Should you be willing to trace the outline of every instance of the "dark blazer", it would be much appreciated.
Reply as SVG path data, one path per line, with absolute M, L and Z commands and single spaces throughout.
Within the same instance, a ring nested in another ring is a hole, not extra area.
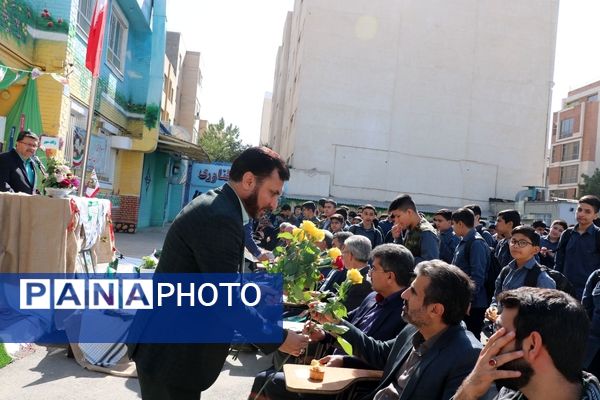
M 363 332 L 374 339 L 379 340 L 388 340 L 396 337 L 398 334 L 407 324 L 402 317 L 402 309 L 405 301 L 399 296 L 393 299 L 384 305 L 382 310 L 369 328 Z M 377 292 L 371 292 L 363 301 L 359 307 L 349 313 L 347 320 L 351 323 L 355 324 L 364 318 L 369 311 L 375 306 Z
M 35 177 L 33 182 L 30 182 L 27 176 L 24 162 L 16 151 L 13 148 L 11 151 L 0 154 L 0 192 L 21 192 L 29 194 L 34 194 Z M 35 167 L 34 169 L 34 178 L 35 176 Z
M 349 312 L 355 309 L 361 304 L 368 294 L 372 293 L 372 288 L 370 282 L 366 278 L 369 270 L 369 266 L 365 266 L 359 270 L 359 271 L 363 277 L 363 283 L 356 285 L 352 285 L 348 291 L 347 296 L 343 303 L 346 307 L 348 312 Z
M 171 226 L 166 236 L 156 273 L 238 273 L 243 259 L 244 239 L 244 230 L 240 203 L 233 189 L 228 184 L 197 197 L 182 210 Z M 130 355 L 135 361 L 137 367 L 147 375 L 164 383 L 194 390 L 204 390 L 212 385 L 220 373 L 229 350 L 229 344 L 140 344 L 131 346 Z M 250 309 L 245 322 L 240 320 L 240 324 L 251 324 L 262 327 L 262 320 Z M 267 351 L 274 351 L 278 344 L 261 346 Z M 219 321 L 207 321 L 207 330 L 211 325 Z
M 345 281 L 346 277 L 346 269 L 338 270 L 333 268 L 328 274 L 326 278 L 320 286 L 318 290 L 322 292 L 327 291 L 334 291 L 334 284 L 336 283 L 340 285 Z
M 439 400 L 450 399 L 454 394 L 464 379 L 472 370 L 478 358 L 482 345 L 474 336 L 460 325 L 454 325 L 447 328 L 428 351 L 423 356 L 418 366 L 414 371 L 399 400 L 417 399 L 428 400 L 434 399 Z M 353 345 L 354 353 L 376 368 L 384 370 L 383 377 L 377 388 L 364 399 L 372 399 L 376 392 L 388 386 L 395 379 L 399 369 L 410 353 L 413 347 L 412 339 L 418 328 L 408 324 L 395 339 L 380 341 L 370 338 L 350 324 L 344 323 L 351 329 L 342 336 Z M 350 358 L 344 358 L 344 366 L 348 366 L 346 360 Z

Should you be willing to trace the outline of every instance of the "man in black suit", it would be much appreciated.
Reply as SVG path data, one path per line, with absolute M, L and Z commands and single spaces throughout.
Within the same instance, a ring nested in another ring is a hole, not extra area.
M 375 248 L 371 253 L 372 264 L 368 273 L 373 291 L 364 300 L 358 308 L 349 313 L 347 320 L 363 331 L 367 335 L 378 340 L 388 340 L 394 338 L 405 326 L 406 322 L 402 317 L 401 311 L 404 305 L 401 295 L 410 285 L 414 275 L 414 258 L 408 249 L 401 245 L 393 244 L 384 244 Z
M 474 285 L 467 275 L 458 268 L 439 260 L 423 261 L 416 266 L 416 278 L 402 296 L 405 302 L 402 314 L 409 323 L 395 339 L 384 341 L 379 341 L 369 337 L 349 323 L 342 322 L 351 329 L 341 336 L 353 345 L 354 353 L 372 367 L 383 369 L 383 377 L 376 389 L 364 398 L 373 399 L 434 399 L 447 400 L 453 395 L 463 380 L 472 371 L 482 347 L 480 342 L 460 325 L 469 305 Z M 327 356 L 320 361 L 334 367 L 350 366 L 357 367 L 356 359 L 343 356 Z
M 241 271 L 244 251 L 244 224 L 250 217 L 258 218 L 267 211 L 275 209 L 283 187 L 283 182 L 289 179 L 289 170 L 278 154 L 265 147 L 253 147 L 244 151 L 232 164 L 229 182 L 221 187 L 203 194 L 188 204 L 177 217 L 168 231 L 156 273 L 236 273 Z M 198 400 L 202 391 L 211 386 L 219 375 L 229 350 L 229 344 L 140 344 L 131 347 L 130 354 L 136 363 L 143 399 L 157 399 Z M 264 345 L 264 349 L 274 351 L 279 345 L 279 350 L 298 356 L 308 343 L 308 337 L 296 333 L 284 331 L 284 344 Z M 248 321 L 239 321 L 254 326 L 262 326 L 260 316 L 250 313 L 244 317 Z M 207 329 L 216 321 L 207 321 Z
M 0 154 L 0 192 L 21 192 L 29 194 L 34 194 L 35 189 L 36 173 L 32 158 L 34 156 L 39 144 L 39 137 L 34 133 L 27 131 L 23 131 L 18 134 L 16 142 L 15 148 L 5 153 Z

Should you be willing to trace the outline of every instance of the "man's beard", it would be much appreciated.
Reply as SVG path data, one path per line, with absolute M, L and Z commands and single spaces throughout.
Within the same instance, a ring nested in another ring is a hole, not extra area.
M 498 367 L 499 370 L 508 370 L 517 371 L 521 372 L 521 376 L 514 378 L 500 379 L 496 380 L 497 385 L 506 387 L 506 388 L 517 391 L 519 390 L 528 384 L 534 373 L 534 372 L 530 364 L 525 360 L 521 358 L 521 359 L 512 360 Z M 514 351 L 517 351 L 523 349 L 520 343 Z
M 409 311 L 409 306 L 407 301 L 405 301 L 405 305 L 403 308 L 402 315 L 401 315 L 404 321 L 415 326 L 415 327 L 419 328 L 427 325 L 426 321 L 421 317 L 423 313 L 423 308 L 416 310 Z
M 271 208 L 259 209 L 258 201 L 258 197 L 259 187 L 257 186 L 254 190 L 246 199 L 242 200 L 248 214 L 254 219 L 260 218 L 261 211 L 269 211 Z

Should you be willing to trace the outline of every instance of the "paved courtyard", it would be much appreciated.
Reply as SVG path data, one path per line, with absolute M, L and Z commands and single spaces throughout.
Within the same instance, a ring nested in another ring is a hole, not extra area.
M 122 400 L 141 398 L 138 380 L 133 378 L 123 378 L 83 369 L 74 359 L 67 358 L 65 347 L 49 347 L 41 345 L 32 345 L 30 349 L 23 351 L 22 357 L 0 370 L 0 400 L 54 399 L 67 400 L 117 399 Z M 240 353 L 237 361 L 229 356 L 216 383 L 202 395 L 202 400 L 228 400 L 247 399 L 255 374 L 270 365 L 270 356 L 264 356 L 254 353 Z M 139 258 L 152 253 L 155 248 L 161 248 L 167 228 L 153 228 L 144 230 L 136 234 L 116 234 L 116 246 L 126 257 Z

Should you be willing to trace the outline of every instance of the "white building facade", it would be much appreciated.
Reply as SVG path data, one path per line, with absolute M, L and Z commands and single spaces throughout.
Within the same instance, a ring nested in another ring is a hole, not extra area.
M 385 204 L 402 192 L 411 194 L 422 210 L 476 203 L 487 209 L 489 198 L 513 199 L 522 186 L 544 186 L 544 155 L 548 129 L 559 0 L 536 1 L 504 0 L 477 1 L 417 0 L 296 0 L 294 11 L 288 14 L 276 63 L 268 144 L 291 163 L 292 176 L 286 187 L 286 196 L 300 198 L 327 197 Z

